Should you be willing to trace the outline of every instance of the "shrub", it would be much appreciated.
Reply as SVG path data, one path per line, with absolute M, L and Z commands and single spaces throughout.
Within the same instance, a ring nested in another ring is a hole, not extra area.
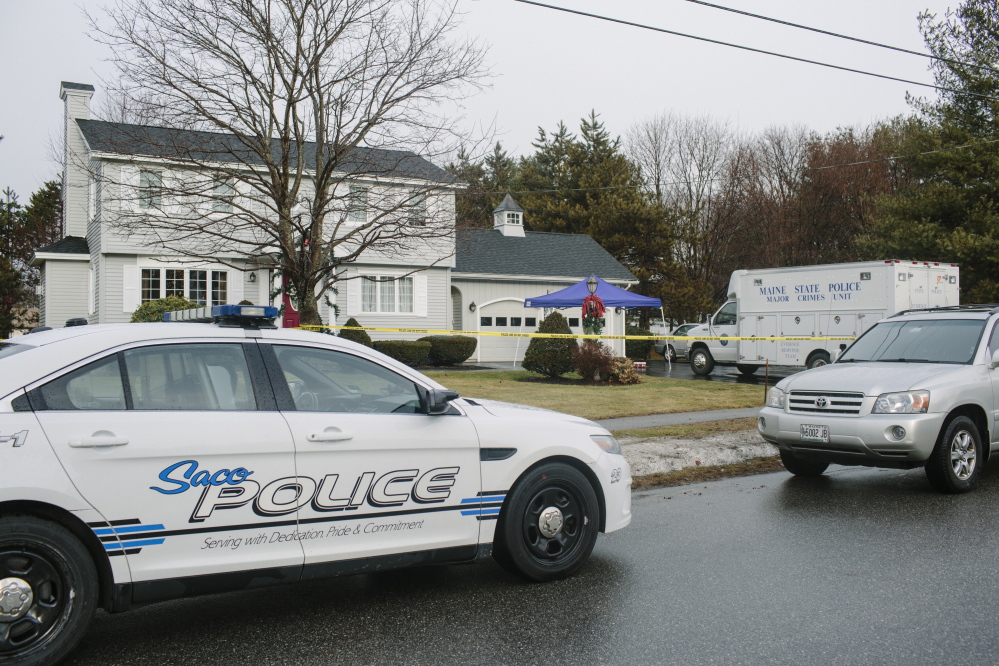
M 574 349 L 571 354 L 573 367 L 584 381 L 593 381 L 598 378 L 603 379 L 610 375 L 614 362 L 614 358 L 610 349 L 591 340 L 585 340 Z
M 625 385 L 642 383 L 641 377 L 635 369 L 631 358 L 618 358 L 614 359 L 613 367 L 610 372 L 610 381 L 616 383 Z
M 132 315 L 131 322 L 135 323 L 140 322 L 163 322 L 163 315 L 168 312 L 196 308 L 200 306 L 180 296 L 169 296 L 164 298 L 150 301 L 144 303 L 137 308 Z
M 373 347 L 372 340 L 366 331 L 360 330 L 353 330 L 341 329 L 337 336 L 369 347 Z M 345 326 L 352 327 L 357 327 L 362 326 L 352 317 L 345 322 Z
M 423 365 L 430 353 L 431 343 L 422 341 L 396 340 L 380 340 L 373 343 L 374 349 L 409 366 Z
M 573 369 L 572 360 L 572 352 L 578 345 L 574 338 L 531 338 L 522 365 L 524 369 L 550 377 L 557 377 L 567 373 Z M 542 321 L 537 332 L 542 333 L 548 333 L 571 334 L 567 321 L 559 312 L 555 311 Z
M 467 336 L 432 335 L 420 338 L 419 341 L 429 342 L 431 346 L 429 357 L 429 362 L 435 366 L 448 366 L 459 365 L 470 357 L 475 350 L 477 342 L 475 338 Z
M 645 360 L 648 356 L 654 344 L 653 340 L 625 340 L 625 354 L 627 358 L 634 360 Z M 652 331 L 635 326 L 627 326 L 625 335 L 649 336 L 653 335 Z

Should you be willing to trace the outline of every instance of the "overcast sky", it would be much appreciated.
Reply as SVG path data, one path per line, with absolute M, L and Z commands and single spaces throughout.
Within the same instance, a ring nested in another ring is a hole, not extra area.
M 495 127 L 503 144 L 513 154 L 529 154 L 539 126 L 552 130 L 561 119 L 577 130 L 580 118 L 595 108 L 614 135 L 624 134 L 630 124 L 663 111 L 714 116 L 747 133 L 773 125 L 800 124 L 823 133 L 846 125 L 862 125 L 908 111 L 905 92 L 933 95 L 933 90 L 809 65 L 568 14 L 508 0 L 459 0 L 464 30 L 489 46 L 490 88 L 465 103 L 468 122 Z M 58 134 L 63 112 L 58 93 L 60 80 L 95 84 L 109 73 L 104 48 L 88 39 L 81 6 L 96 11 L 101 3 L 66 0 L 0 0 L 0 135 L 0 189 L 11 186 L 26 204 L 29 194 L 57 174 L 47 146 Z M 780 26 L 679 0 L 547 0 L 551 4 L 917 81 L 931 82 L 926 59 Z M 914 50 L 923 50 L 916 17 L 924 9 L 940 15 L 958 3 L 932 0 L 712 0 L 717 4 Z M 100 104 L 99 86 L 93 105 Z

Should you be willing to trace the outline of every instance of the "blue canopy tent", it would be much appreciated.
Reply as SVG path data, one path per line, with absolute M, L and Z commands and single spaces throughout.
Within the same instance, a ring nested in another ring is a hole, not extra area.
M 595 294 L 600 297 L 606 307 L 612 308 L 658 307 L 663 315 L 661 299 L 636 294 L 612 285 L 596 276 L 589 276 L 596 279 L 597 283 Z M 563 289 L 546 295 L 524 299 L 524 308 L 553 308 L 580 307 L 585 299 L 589 294 L 587 283 L 590 277 Z
M 605 306 L 626 308 L 639 307 L 651 307 L 662 308 L 661 299 L 648 297 L 633 293 L 610 284 L 596 276 L 590 276 L 595 278 L 598 284 L 595 294 L 600 297 Z M 587 286 L 588 278 L 556 292 L 541 296 L 525 299 L 525 308 L 545 308 L 580 307 L 589 293 Z

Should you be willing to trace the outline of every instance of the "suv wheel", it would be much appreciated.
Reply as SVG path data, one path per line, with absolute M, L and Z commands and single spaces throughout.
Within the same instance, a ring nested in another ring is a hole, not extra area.
M 785 469 L 796 476 L 811 477 L 819 476 L 828 468 L 828 463 L 809 461 L 796 458 L 792 452 L 781 449 L 780 456 Z
M 946 493 L 962 493 L 971 490 L 978 478 L 981 468 L 981 439 L 976 425 L 969 417 L 959 416 L 948 423 L 926 465 L 925 470 L 930 483 L 936 490 Z
M 703 376 L 709 375 L 712 371 L 715 363 L 709 351 L 705 347 L 700 347 L 689 353 L 689 362 L 692 370 L 696 375 Z
M 55 663 L 65 657 L 82 638 L 96 610 L 98 590 L 96 569 L 86 549 L 74 535 L 60 525 L 33 516 L 0 516 L 0 663 L 20 666 Z

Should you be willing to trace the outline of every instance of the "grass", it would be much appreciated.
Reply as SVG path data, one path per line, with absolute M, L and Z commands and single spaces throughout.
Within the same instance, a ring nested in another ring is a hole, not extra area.
M 737 463 L 712 466 L 696 466 L 670 472 L 633 477 L 632 491 L 646 490 L 656 488 L 687 485 L 722 479 L 785 471 L 779 456 L 770 456 L 750 459 Z
M 763 399 L 763 387 L 750 385 L 644 377 L 641 384 L 627 386 L 584 383 L 577 379 L 550 380 L 526 371 L 463 371 L 457 372 L 439 371 L 424 373 L 449 389 L 456 390 L 466 397 L 492 399 L 535 406 L 593 419 L 598 419 L 666 413 L 743 408 L 761 406 Z
M 615 437 L 647 438 L 664 437 L 702 437 L 707 435 L 756 429 L 756 418 L 751 418 L 683 424 L 667 426 L 625 430 L 616 430 L 612 431 Z

